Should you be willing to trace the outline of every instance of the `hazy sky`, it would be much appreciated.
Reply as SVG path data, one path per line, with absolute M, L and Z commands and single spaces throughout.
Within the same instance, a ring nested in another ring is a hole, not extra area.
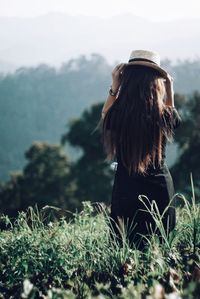
M 163 21 L 182 18 L 200 18 L 200 0 L 167 0 L 163 1 L 159 0 L 91 0 L 0 0 L 0 16 L 21 16 L 25 17 L 41 15 L 50 12 L 62 12 L 71 15 L 75 15 L 80 14 L 106 17 L 122 13 L 130 13 L 156 21 Z

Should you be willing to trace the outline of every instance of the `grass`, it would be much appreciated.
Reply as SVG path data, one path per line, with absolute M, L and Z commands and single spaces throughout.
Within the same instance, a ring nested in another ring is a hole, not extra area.
M 70 220 L 63 216 L 53 222 L 48 219 L 49 211 L 46 207 L 39 211 L 37 206 L 28 208 L 26 212 L 20 212 L 14 222 L 7 215 L 2 215 L 0 220 L 6 228 L 0 231 L 0 298 L 27 298 L 31 299 L 38 298 L 54 299 L 61 298 L 125 298 L 160 299 L 169 298 L 196 299 L 200 298 L 200 207 L 195 196 L 193 181 L 191 174 L 192 196 L 191 200 L 179 194 L 183 207 L 177 209 L 177 224 L 175 230 L 168 234 L 163 229 L 161 220 L 163 216 L 159 214 L 155 202 L 150 208 L 145 202 L 144 196 L 139 199 L 144 202 L 144 207 L 155 219 L 157 227 L 163 235 L 164 243 L 160 244 L 159 240 L 152 230 L 151 238 L 147 238 L 147 249 L 143 252 L 129 247 L 124 230 L 123 246 L 118 246 L 117 240 L 110 239 L 108 208 L 103 204 L 92 204 L 88 202 L 83 202 L 83 209 L 81 213 L 74 213 Z M 55 207 L 50 207 L 52 212 Z

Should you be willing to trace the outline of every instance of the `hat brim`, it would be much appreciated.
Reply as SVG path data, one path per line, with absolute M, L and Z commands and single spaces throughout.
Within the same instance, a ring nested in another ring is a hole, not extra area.
M 164 69 L 157 65 L 153 63 L 145 61 L 130 61 L 132 62 L 128 62 L 127 65 L 142 65 L 153 68 L 154 69 L 158 70 L 161 74 L 162 75 L 165 77 L 166 77 L 168 73 Z

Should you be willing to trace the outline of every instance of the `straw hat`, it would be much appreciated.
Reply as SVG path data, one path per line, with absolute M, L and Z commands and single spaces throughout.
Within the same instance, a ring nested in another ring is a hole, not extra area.
M 142 65 L 153 68 L 159 71 L 162 75 L 166 76 L 167 75 L 167 71 L 164 70 L 160 65 L 160 57 L 159 53 L 153 51 L 143 50 L 133 50 L 130 55 L 129 62 L 128 60 L 128 65 Z

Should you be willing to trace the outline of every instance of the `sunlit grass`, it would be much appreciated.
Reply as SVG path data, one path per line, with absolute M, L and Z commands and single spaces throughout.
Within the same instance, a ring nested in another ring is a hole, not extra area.
M 83 209 L 81 213 L 74 213 L 69 221 L 64 215 L 55 221 L 48 220 L 49 211 L 46 207 L 39 211 L 37 206 L 28 208 L 26 212 L 20 212 L 17 218 L 13 223 L 6 214 L 1 216 L 1 222 L 8 228 L 0 231 L 0 269 L 1 273 L 0 284 L 0 298 L 40 298 L 78 298 L 167 298 L 168 294 L 174 293 L 174 298 L 199 298 L 200 277 L 200 208 L 195 193 L 191 174 L 191 184 L 192 194 L 191 199 L 187 199 L 181 194 L 176 194 L 184 206 L 177 209 L 177 225 L 173 232 L 168 233 L 163 229 L 162 218 L 164 213 L 160 215 L 155 202 L 151 205 L 147 205 L 148 199 L 143 196 L 140 197 L 146 211 L 151 214 L 155 221 L 156 227 L 160 232 L 164 240 L 161 244 L 155 232 L 151 230 L 151 237 L 146 237 L 147 245 L 146 250 L 142 252 L 129 246 L 126 229 L 122 223 L 122 246 L 120 246 L 109 226 L 109 209 L 103 204 L 92 204 L 88 202 L 83 202 Z M 57 208 L 51 206 L 52 210 Z

